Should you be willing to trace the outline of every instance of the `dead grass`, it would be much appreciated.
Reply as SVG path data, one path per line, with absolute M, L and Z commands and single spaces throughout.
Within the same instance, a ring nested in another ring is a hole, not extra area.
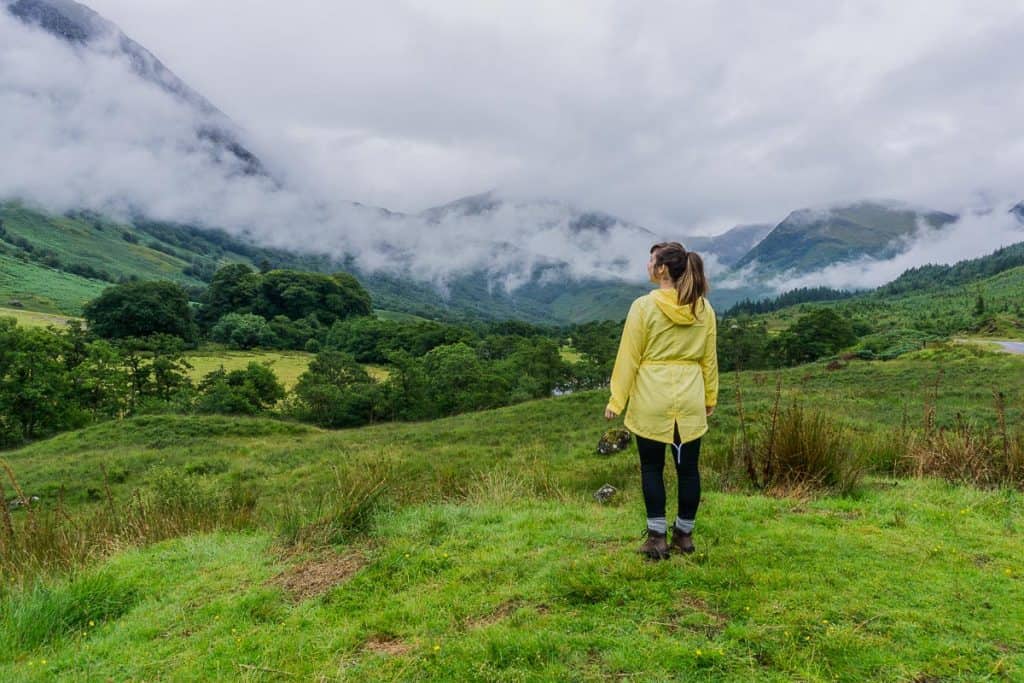
M 368 563 L 364 555 L 357 550 L 342 554 L 325 551 L 318 556 L 308 559 L 290 567 L 267 581 L 267 585 L 277 586 L 283 589 L 293 601 L 297 603 L 326 594 L 331 589 L 349 579 Z

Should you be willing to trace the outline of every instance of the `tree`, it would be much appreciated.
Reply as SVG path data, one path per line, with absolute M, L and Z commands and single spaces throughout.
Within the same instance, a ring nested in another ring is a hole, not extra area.
M 203 297 L 198 319 L 205 329 L 211 327 L 227 313 L 250 313 L 255 304 L 261 276 L 255 272 L 247 264 L 235 263 L 224 266 L 216 271 Z
M 300 377 L 293 391 L 295 402 L 292 411 L 296 417 L 322 426 L 335 428 L 357 426 L 372 421 L 381 402 L 382 396 L 380 388 L 352 355 L 327 349 L 319 353 Z
M 317 273 L 287 270 L 272 270 L 260 276 L 258 296 L 252 311 L 268 319 L 281 315 L 293 320 L 315 315 L 321 324 L 330 325 L 337 320 L 359 315 L 369 315 L 371 310 L 370 297 L 354 278 L 344 273 L 337 273 L 333 277 Z
M 493 372 L 482 363 L 473 349 L 465 343 L 438 346 L 423 357 L 423 369 L 427 379 L 427 399 L 435 415 L 450 415 L 476 409 L 495 407 L 506 403 L 509 392 L 509 380 Z
M 0 444 L 7 446 L 65 429 L 79 426 L 84 423 L 82 414 L 73 398 L 72 384 L 63 363 L 66 345 L 62 337 L 47 329 L 29 329 L 18 327 L 13 318 L 0 318 Z
M 202 413 L 247 414 L 254 415 L 270 409 L 279 401 L 285 397 L 285 391 L 272 370 L 268 366 L 252 361 L 246 368 L 227 372 L 222 368 L 205 375 L 199 386 L 200 395 L 195 409 Z
M 840 350 L 855 343 L 857 338 L 849 319 L 841 316 L 831 309 L 820 308 L 802 316 L 788 329 L 771 341 L 770 348 L 782 365 L 796 365 L 834 354 Z
M 249 313 L 228 313 L 220 319 L 210 332 L 210 338 L 238 349 L 250 349 L 260 347 L 273 347 L 276 341 L 276 336 L 267 321 L 260 316 Z
M 90 331 L 100 337 L 108 339 L 119 339 L 131 337 L 146 337 L 156 334 L 163 334 L 177 337 L 187 342 L 194 342 L 198 336 L 187 295 L 179 284 L 169 281 L 137 281 L 123 283 L 109 287 L 98 297 L 84 307 L 84 316 L 88 322 Z

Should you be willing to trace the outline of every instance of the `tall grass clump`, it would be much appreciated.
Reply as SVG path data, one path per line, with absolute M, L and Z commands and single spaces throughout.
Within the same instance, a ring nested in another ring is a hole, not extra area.
M 996 427 L 982 427 L 966 419 L 961 413 L 957 413 L 952 427 L 936 427 L 934 400 L 926 401 L 923 430 L 908 435 L 905 456 L 896 463 L 900 473 L 915 476 L 937 476 L 954 483 L 969 483 L 983 488 L 1010 487 L 1024 490 L 1024 431 L 1012 432 L 1007 425 L 1004 393 L 993 391 L 996 420 Z
M 843 495 L 849 494 L 858 484 L 866 469 L 864 458 L 852 447 L 849 430 L 834 417 L 824 411 L 807 409 L 795 401 L 787 407 L 781 407 L 781 377 L 777 382 L 774 404 L 762 421 L 751 424 L 743 409 L 742 389 L 737 388 L 737 399 L 740 427 L 734 441 L 730 462 L 732 468 L 742 468 L 748 481 L 759 490 L 782 493 L 806 490 L 827 490 Z
M 54 506 L 41 506 L 26 497 L 9 465 L 2 463 L 3 474 L 14 489 L 19 505 L 17 513 L 13 515 L 6 501 L 4 487 L 0 484 L 0 517 L 0 577 L 6 585 L 25 583 L 33 577 L 77 568 L 131 546 L 143 545 L 195 532 L 247 528 L 255 524 L 256 495 L 236 485 L 220 486 L 211 478 L 187 474 L 171 468 L 162 468 L 156 472 L 150 486 L 135 490 L 126 502 L 116 502 L 110 490 L 104 468 L 104 499 L 101 504 L 72 516 L 65 507 L 62 490 Z
M 39 646 L 85 631 L 103 622 L 115 619 L 128 612 L 139 600 L 139 591 L 130 582 L 109 572 L 97 572 L 75 576 L 55 585 L 47 585 L 39 580 L 21 590 L 9 591 L 0 596 L 0 660 L 16 657 L 18 654 L 31 651 Z
M 276 514 L 280 541 L 287 547 L 320 547 L 345 544 L 360 535 L 368 533 L 374 516 L 382 506 L 388 483 L 389 470 L 387 466 L 377 465 L 363 469 L 351 468 L 342 473 L 336 466 L 332 466 L 334 477 L 326 489 L 306 496 L 298 496 L 285 502 Z

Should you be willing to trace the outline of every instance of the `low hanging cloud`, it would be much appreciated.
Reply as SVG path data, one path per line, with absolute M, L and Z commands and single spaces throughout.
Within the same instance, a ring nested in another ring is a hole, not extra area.
M 633 226 L 617 226 L 606 232 L 572 230 L 575 211 L 562 202 L 525 204 L 508 201 L 481 215 L 465 216 L 455 212 L 432 220 L 368 207 L 257 174 L 247 174 L 241 162 L 195 132 L 209 125 L 210 114 L 138 76 L 117 50 L 71 45 L 0 12 L 0 150 L 0 197 L 32 202 L 50 210 L 91 209 L 129 221 L 134 216 L 219 228 L 249 236 L 262 244 L 304 251 L 354 256 L 359 268 L 436 283 L 442 292 L 452 277 L 482 269 L 491 273 L 491 285 L 511 290 L 536 278 L 546 267 L 562 278 L 640 279 L 653 235 Z
M 1017 72 L 1024 15 L 1013 3 L 986 0 L 984 13 L 974 3 L 878 2 L 863 11 L 818 3 L 630 3 L 603 0 L 540 12 L 530 1 L 483 10 L 474 2 L 347 5 L 298 0 L 289 7 L 267 0 L 239 4 L 176 0 L 153 4 L 126 0 L 95 0 L 94 5 L 155 51 L 187 81 L 246 126 L 245 144 L 263 160 L 275 179 L 251 174 L 195 132 L 210 123 L 208 114 L 139 77 L 116 51 L 72 46 L 11 17 L 0 4 L 0 198 L 20 198 L 56 210 L 88 208 L 128 219 L 137 216 L 222 228 L 268 245 L 354 257 L 360 268 L 444 285 L 460 274 L 488 271 L 488 286 L 512 289 L 538 277 L 646 280 L 644 265 L 652 241 L 719 232 L 737 223 L 779 220 L 799 206 L 890 195 L 958 214 L 964 205 L 1015 200 L 1024 170 L 1024 86 Z M 974 228 L 986 233 L 961 245 L 942 235 L 921 238 L 894 260 L 840 265 L 797 281 L 842 286 L 877 284 L 927 260 L 962 258 L 1011 234 L 994 214 Z M 354 204 L 351 199 L 410 212 L 494 185 L 507 189 L 508 201 L 479 215 L 446 214 L 435 220 Z M 565 203 L 515 200 L 555 196 L 640 221 L 653 232 L 623 223 L 605 232 L 574 230 L 575 212 Z M 866 35 L 877 49 L 851 60 Z M 724 271 L 711 254 L 706 261 L 713 277 Z
M 777 293 L 803 287 L 827 286 L 838 289 L 871 289 L 892 281 L 908 269 L 926 264 L 946 265 L 986 255 L 1002 247 L 1024 241 L 1024 227 L 1018 218 L 1009 211 L 1009 205 L 983 212 L 968 212 L 955 222 L 938 229 L 920 221 L 916 232 L 900 241 L 898 255 L 887 259 L 863 258 L 834 264 L 817 271 L 801 274 L 790 272 L 766 280 L 764 284 Z M 749 272 L 756 271 L 756 265 Z

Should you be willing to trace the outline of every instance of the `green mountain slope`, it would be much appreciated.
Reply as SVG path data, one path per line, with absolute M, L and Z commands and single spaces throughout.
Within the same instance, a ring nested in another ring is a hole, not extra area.
M 921 212 L 896 205 L 886 205 L 870 202 L 861 202 L 847 206 L 818 211 L 807 209 L 793 212 L 736 264 L 736 269 L 755 263 L 762 272 L 782 272 L 793 269 L 799 272 L 811 272 L 836 262 L 864 256 L 886 258 L 898 254 L 898 240 L 912 234 L 917 228 L 918 218 L 934 227 L 940 227 L 955 220 L 955 216 L 940 212 Z
M 232 262 L 325 272 L 344 270 L 355 274 L 371 294 L 375 308 L 440 320 L 498 319 L 513 318 L 538 323 L 556 323 L 623 317 L 630 301 L 647 289 L 624 283 L 570 281 L 556 285 L 530 284 L 509 295 L 499 287 L 487 287 L 487 272 L 467 273 L 449 281 L 444 297 L 432 285 L 378 272 L 362 273 L 351 259 L 336 260 L 325 255 L 303 254 L 260 246 L 218 230 L 148 221 L 122 224 L 97 215 L 79 212 L 56 216 L 16 202 L 0 203 L 0 306 L 12 299 L 19 300 L 29 309 L 78 315 L 84 302 L 96 295 L 106 284 L 128 278 L 176 280 L 197 294 L 219 266 Z

